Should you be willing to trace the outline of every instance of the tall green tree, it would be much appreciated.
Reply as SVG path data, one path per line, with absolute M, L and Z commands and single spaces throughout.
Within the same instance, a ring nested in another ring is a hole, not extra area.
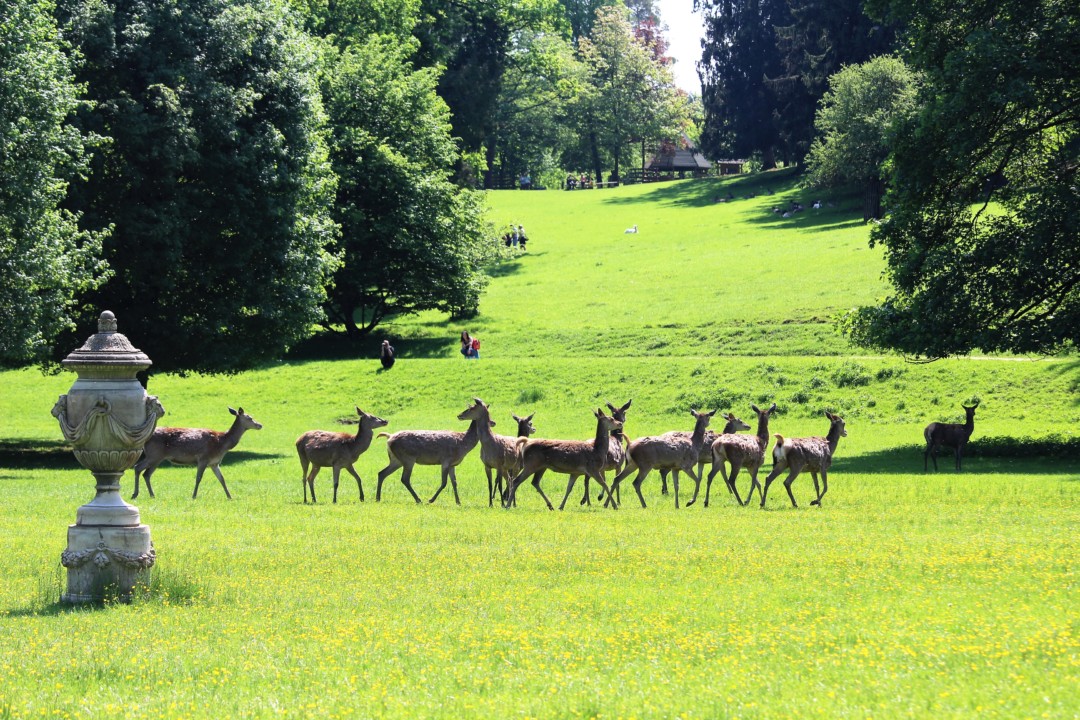
M 79 76 L 95 104 L 78 115 L 85 129 L 110 139 L 108 145 L 95 155 L 88 180 L 72 185 L 69 201 L 91 228 L 115 227 L 103 250 L 115 274 L 103 287 L 84 297 L 94 312 L 106 308 L 117 312 L 127 333 L 154 359 L 155 369 L 205 372 L 236 371 L 276 358 L 308 334 L 323 316 L 321 308 L 336 260 L 327 250 L 337 230 L 329 215 L 335 185 L 326 149 L 314 50 L 285 7 L 274 0 L 65 0 L 60 9 L 73 43 L 85 57 Z
M 632 150 L 631 143 L 639 143 L 644 139 L 670 137 L 676 134 L 687 119 L 685 103 L 681 101 L 669 69 L 635 33 L 624 7 L 609 7 L 599 10 L 591 37 L 579 40 L 579 53 L 588 73 L 589 85 L 582 94 L 576 114 L 581 118 L 585 137 L 592 149 L 593 169 L 598 179 L 602 177 L 601 150 L 609 157 L 615 178 L 620 177 L 620 167 Z
M 69 178 L 85 169 L 85 138 L 68 120 L 79 105 L 71 57 L 61 40 L 53 18 L 51 0 L 0 0 L 0 365 L 14 365 L 47 360 L 54 339 L 61 331 L 72 328 L 78 294 L 96 285 L 104 276 L 105 269 L 98 259 L 101 235 L 79 229 L 77 215 L 61 208 Z
M 917 108 L 918 78 L 898 57 L 881 56 L 862 64 L 847 66 L 830 79 L 829 88 L 820 103 L 815 122 L 818 133 L 807 158 L 806 183 L 812 187 L 833 187 L 853 183 L 863 187 L 865 197 L 864 220 L 881 217 L 880 197 L 884 189 L 883 177 L 884 164 L 890 152 L 891 140 L 896 128 L 909 120 Z
M 886 201 L 892 213 L 871 234 L 872 243 L 884 245 L 892 293 L 881 305 L 861 309 L 849 317 L 847 327 L 856 341 L 868 346 L 895 349 L 913 356 L 935 358 L 974 351 L 1052 352 L 1076 344 L 1080 327 L 1080 114 L 1080 6 L 1056 0 L 980 0 L 959 4 L 935 0 L 880 0 L 875 7 L 905 28 L 906 60 L 926 77 L 920 110 L 895 141 Z
M 329 61 L 324 91 L 332 130 L 332 159 L 339 181 L 334 213 L 341 227 L 344 258 L 328 303 L 330 320 L 352 337 L 367 333 L 390 315 L 433 309 L 459 316 L 475 313 L 486 277 L 481 268 L 493 259 L 498 247 L 483 222 L 482 195 L 457 188 L 450 180 L 458 150 L 450 134 L 450 111 L 436 93 L 437 71 L 433 68 L 414 70 L 407 56 L 408 49 L 395 42 L 371 38 L 367 43 L 343 50 Z
M 783 66 L 775 31 L 775 27 L 790 25 L 791 19 L 785 0 L 697 0 L 703 12 L 706 34 L 701 64 L 703 92 L 702 96 L 706 114 L 705 125 L 702 135 L 702 148 L 713 157 L 747 157 L 760 152 L 765 169 L 775 167 L 779 133 L 775 119 L 778 103 L 775 91 L 766 80 L 780 76 Z

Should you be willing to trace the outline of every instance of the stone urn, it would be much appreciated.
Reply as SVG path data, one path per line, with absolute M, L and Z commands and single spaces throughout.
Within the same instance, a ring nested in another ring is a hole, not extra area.
M 114 596 L 127 601 L 136 582 L 146 582 L 156 558 L 148 526 L 141 524 L 139 510 L 122 499 L 119 481 L 124 472 L 134 466 L 164 411 L 156 397 L 147 395 L 135 374 L 153 363 L 118 331 L 114 313 L 105 310 L 99 318 L 98 331 L 62 362 L 62 366 L 79 374 L 67 395 L 61 395 L 52 410 L 79 463 L 93 474 L 96 480 L 96 496 L 78 509 L 76 523 L 68 527 L 68 546 L 60 558 L 68 573 L 67 591 L 61 600 L 71 603 L 93 602 Z

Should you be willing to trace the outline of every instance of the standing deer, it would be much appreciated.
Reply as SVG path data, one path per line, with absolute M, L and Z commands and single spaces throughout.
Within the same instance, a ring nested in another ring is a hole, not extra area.
M 839 416 L 826 411 L 825 415 L 830 419 L 830 427 L 827 437 L 798 438 L 785 440 L 783 436 L 776 434 L 776 443 L 773 450 L 773 468 L 766 480 L 761 495 L 760 507 L 764 508 L 767 494 L 770 485 L 785 469 L 789 469 L 789 474 L 784 484 L 793 507 L 797 507 L 790 485 L 803 469 L 809 469 L 813 478 L 817 498 L 810 505 L 819 505 L 827 490 L 827 473 L 840 437 L 847 437 L 844 420 Z M 819 489 L 818 472 L 822 476 L 822 485 Z
M 517 442 L 521 448 L 522 469 L 508 485 L 503 507 L 510 507 L 515 503 L 517 488 L 532 475 L 532 485 L 542 497 L 550 511 L 554 508 L 539 484 L 546 470 L 569 474 L 573 479 L 584 474 L 598 481 L 603 491 L 610 496 L 604 476 L 604 469 L 607 462 L 611 432 L 622 428 L 621 422 L 604 414 L 598 407 L 594 414 L 597 420 L 596 433 L 592 441 L 519 438 Z M 560 508 L 564 507 L 573 485 L 572 480 Z
M 489 507 L 493 506 L 493 500 L 496 494 L 502 497 L 504 493 L 504 481 L 507 482 L 517 474 L 521 466 L 521 462 L 518 439 L 522 437 L 529 438 L 536 430 L 531 421 L 535 413 L 522 418 L 511 412 L 511 416 L 517 424 L 517 436 L 513 438 L 496 434 L 492 435 L 500 446 L 486 451 L 483 442 L 483 434 L 481 434 L 481 458 L 484 463 L 489 486 Z M 493 485 L 491 473 L 492 469 L 496 470 L 496 477 Z
M 219 480 L 228 499 L 232 499 L 219 466 L 225 454 L 237 445 L 246 430 L 261 429 L 262 425 L 244 412 L 243 408 L 235 409 L 229 407 L 229 412 L 236 418 L 227 432 L 203 429 L 165 427 L 156 429 L 143 450 L 143 457 L 135 464 L 135 488 L 132 500 L 139 496 L 139 480 L 141 472 L 150 496 L 155 497 L 151 484 L 151 476 L 162 462 L 166 460 L 176 464 L 198 466 L 192 498 L 196 498 L 205 469 L 209 466 Z
M 295 443 L 302 469 L 302 484 L 304 491 L 304 503 L 307 504 L 307 491 L 310 486 L 312 503 L 316 503 L 314 481 L 322 467 L 333 467 L 333 503 L 337 502 L 340 471 L 346 469 L 357 481 L 360 501 L 365 501 L 361 478 L 355 470 L 354 465 L 360 455 L 368 449 L 373 437 L 373 429 L 387 425 L 388 421 L 366 413 L 356 406 L 356 411 L 359 416 L 359 424 L 355 435 L 346 433 L 315 430 L 307 432 L 300 436 Z M 309 462 L 312 467 L 308 475 Z
M 703 445 L 698 459 L 697 470 L 698 477 L 702 477 L 704 465 L 713 463 L 712 445 L 715 441 L 721 435 L 734 434 L 742 430 L 749 430 L 751 426 L 738 419 L 732 412 L 724 416 L 727 421 L 723 430 L 719 435 L 710 429 L 706 431 Z M 662 495 L 668 495 L 666 479 L 669 472 L 677 475 L 681 470 L 660 469 L 662 484 Z M 673 431 L 668 434 L 684 435 L 691 438 L 692 433 L 684 431 Z M 693 504 L 697 496 L 697 488 L 693 499 L 687 503 L 687 507 Z M 707 490 L 705 507 L 708 506 L 708 492 Z
M 761 495 L 761 487 L 757 479 L 758 472 L 764 461 L 769 438 L 768 427 L 769 417 L 777 409 L 775 402 L 764 412 L 755 405 L 751 406 L 758 419 L 756 436 L 740 436 L 726 433 L 718 437 L 713 443 L 710 449 L 713 467 L 708 477 L 704 506 L 708 508 L 712 481 L 718 471 L 721 474 L 731 494 L 735 496 L 740 505 L 748 504 L 756 487 Z M 743 466 L 747 469 L 752 481 L 747 500 L 743 502 L 737 490 L 736 477 Z M 725 462 L 731 462 L 730 476 L 726 471 Z M 698 493 L 695 488 L 695 497 L 687 505 L 692 505 Z
M 472 420 L 466 432 L 448 431 L 401 431 L 391 434 L 379 433 L 379 437 L 387 437 L 387 449 L 390 463 L 378 474 L 376 502 L 381 501 L 381 490 L 384 480 L 398 469 L 403 467 L 401 481 L 417 503 L 421 502 L 411 485 L 410 479 L 414 465 L 437 465 L 441 467 L 441 485 L 429 501 L 433 503 L 446 486 L 448 477 L 451 481 L 456 503 L 460 505 L 455 469 L 478 442 L 477 421 Z M 459 420 L 470 419 L 466 416 L 474 406 L 470 406 L 458 416 Z
M 942 446 L 953 448 L 955 452 L 955 464 L 957 472 L 961 470 L 961 460 L 962 452 L 974 429 L 974 415 L 979 403 L 970 406 L 962 405 L 966 415 L 965 424 L 931 422 L 924 430 L 924 437 L 926 441 L 926 447 L 924 451 L 924 471 L 927 471 L 927 456 L 932 458 L 935 471 L 938 472 L 937 457 L 938 450 Z
M 688 438 L 684 435 L 669 433 L 664 435 L 643 437 L 631 442 L 628 449 L 629 460 L 626 467 L 613 479 L 612 492 L 617 492 L 619 483 L 637 468 L 638 473 L 633 482 L 633 486 L 643 508 L 647 507 L 640 489 L 643 481 L 652 469 L 666 468 L 671 470 L 680 469 L 700 483 L 700 478 L 695 472 L 694 467 L 698 462 L 704 442 L 706 429 L 712 417 L 717 411 L 701 412 L 691 409 L 691 413 L 695 418 L 695 425 L 692 435 Z M 674 477 L 675 506 L 679 507 L 678 475 Z
M 612 431 L 609 439 L 608 454 L 608 459 L 605 465 L 605 470 L 611 470 L 617 474 L 622 468 L 626 460 L 624 445 L 627 441 L 623 427 Z M 616 407 L 608 401 L 606 405 L 611 412 L 611 417 L 623 424 L 626 422 L 626 413 L 632 403 L 632 399 L 620 407 Z M 591 505 L 589 493 L 589 478 L 586 474 L 584 481 L 584 491 L 583 496 L 579 504 L 583 505 L 587 504 Z M 603 500 L 604 496 L 602 492 L 598 496 L 598 502 Z M 572 485 L 576 480 L 576 475 L 569 480 Z M 617 496 L 616 501 L 621 503 L 621 498 Z

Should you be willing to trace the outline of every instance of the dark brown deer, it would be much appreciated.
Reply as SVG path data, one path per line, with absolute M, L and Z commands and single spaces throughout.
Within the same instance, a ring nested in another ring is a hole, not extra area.
M 712 469 L 708 477 L 704 505 L 709 506 L 711 485 L 717 471 L 721 474 L 730 493 L 734 495 L 740 505 L 748 504 L 756 487 L 761 494 L 761 487 L 757 479 L 758 472 L 764 461 L 769 438 L 768 425 L 769 419 L 777 407 L 774 402 L 768 409 L 763 411 L 755 405 L 751 406 L 758 419 L 756 436 L 742 436 L 726 433 L 718 437 L 713 443 L 710 449 L 712 456 Z M 741 468 L 746 468 L 751 477 L 752 483 L 745 503 L 740 497 L 736 485 L 736 478 Z M 725 466 L 726 461 L 731 463 L 730 476 Z M 697 496 L 697 487 L 694 498 L 687 505 L 692 505 Z
M 612 432 L 621 428 L 621 422 L 604 414 L 598 407 L 594 414 L 597 420 L 596 433 L 592 441 L 518 438 L 518 442 L 521 447 L 522 469 L 508 485 L 504 503 L 505 508 L 512 506 L 516 498 L 517 488 L 532 475 L 532 484 L 544 500 L 550 511 L 554 508 L 540 486 L 540 481 L 547 470 L 568 474 L 574 477 L 586 475 L 598 481 L 603 492 L 610 496 L 604 474 L 609 448 L 609 438 Z M 560 509 L 564 506 L 573 486 L 571 482 Z
M 974 415 L 979 403 L 970 406 L 962 405 L 966 415 L 965 424 L 931 422 L 924 430 L 926 445 L 924 452 L 924 471 L 927 471 L 927 457 L 932 458 L 935 471 L 938 472 L 937 457 L 939 448 L 943 446 L 953 448 L 955 453 L 955 466 L 957 471 L 961 471 L 961 460 L 963 448 L 969 440 L 974 428 Z
M 773 468 L 766 479 L 761 495 L 761 507 L 764 509 L 769 485 L 786 469 L 790 470 L 784 484 L 793 507 L 797 507 L 791 488 L 792 481 L 806 468 L 811 472 L 817 497 L 810 505 L 820 505 L 823 497 L 827 491 L 827 476 L 839 439 L 847 435 L 844 420 L 839 416 L 826 411 L 825 415 L 830 419 L 830 428 L 826 438 L 817 437 L 786 439 L 781 435 L 776 434 L 776 443 L 773 450 Z M 821 473 L 822 485 L 818 485 L 818 473 Z
M 155 497 L 151 484 L 151 477 L 159 465 L 166 460 L 176 464 L 198 466 L 192 498 L 195 499 L 205 470 L 209 466 L 219 480 L 228 499 L 232 499 L 219 466 L 225 454 L 237 445 L 246 430 L 251 429 L 261 429 L 262 425 L 241 409 L 227 408 L 236 417 L 228 431 L 223 432 L 206 429 L 165 427 L 156 429 L 144 448 L 142 458 L 135 464 L 135 489 L 131 499 L 138 498 L 140 473 L 142 473 L 150 496 Z
M 604 469 L 613 471 L 617 474 L 622 469 L 627 458 L 624 446 L 627 442 L 623 426 L 613 431 L 609 440 L 608 459 Z M 626 425 L 626 413 L 632 403 L 632 399 L 618 408 L 609 402 L 605 403 L 611 412 L 611 417 Z M 583 496 L 579 504 L 591 504 L 589 492 L 589 478 L 586 474 L 584 481 L 584 491 Z M 604 496 L 602 492 L 598 496 L 598 502 L 603 500 Z M 571 485 L 576 480 L 576 476 L 570 479 Z M 616 497 L 617 501 L 621 502 L 621 498 Z
M 700 483 L 700 478 L 695 472 L 694 468 L 698 461 L 704 441 L 706 429 L 712 417 L 717 411 L 701 412 L 691 409 L 691 413 L 695 419 L 694 430 L 689 438 L 682 434 L 670 433 L 658 436 L 648 436 L 632 441 L 628 449 L 629 460 L 626 467 L 613 479 L 612 492 L 617 493 L 619 483 L 636 469 L 638 473 L 633 482 L 633 486 L 644 509 L 646 505 L 640 489 L 642 483 L 652 469 L 680 469 Z M 676 509 L 679 507 L 678 477 L 676 475 L 673 479 Z M 612 501 L 609 495 L 608 502 Z
M 727 421 L 720 435 L 710 429 L 706 431 L 703 445 L 698 459 L 697 472 L 699 478 L 703 475 L 704 464 L 713 462 L 712 445 L 719 436 L 729 434 L 734 434 L 742 430 L 749 430 L 750 426 L 729 412 L 724 417 Z M 666 479 L 669 472 L 677 475 L 681 471 L 676 470 L 660 469 L 662 484 L 662 495 L 668 495 Z M 690 437 L 692 433 L 684 431 L 674 431 L 670 434 L 684 435 Z M 687 503 L 687 507 L 693 504 L 694 499 Z M 697 490 L 695 490 L 695 501 L 697 496 Z M 708 500 L 708 491 L 705 499 Z M 705 502 L 706 508 L 709 503 Z
M 381 501 L 381 490 L 384 480 L 398 469 L 403 467 L 401 481 L 417 503 L 421 502 L 411 484 L 411 476 L 414 465 L 437 465 L 441 467 L 441 485 L 430 500 L 429 504 L 434 502 L 445 487 L 448 479 L 451 481 L 456 503 L 460 506 L 455 469 L 478 442 L 477 422 L 473 419 L 466 432 L 446 431 L 401 431 L 391 434 L 379 433 L 379 437 L 387 437 L 387 448 L 389 463 L 378 475 L 376 502 Z M 457 417 L 463 421 L 473 406 L 471 405 Z
M 466 409 L 458 418 L 463 420 L 467 419 L 475 421 L 477 429 L 481 455 L 488 483 L 489 507 L 493 505 L 493 499 L 496 491 L 502 493 L 504 478 L 511 478 L 515 476 L 521 465 L 518 440 L 522 437 L 527 437 L 536 431 L 531 422 L 532 414 L 525 419 L 510 413 L 517 423 L 518 437 L 509 437 L 493 433 L 490 428 L 496 424 L 490 418 L 489 406 L 479 398 L 474 398 L 474 405 Z M 493 469 L 496 473 L 494 484 L 492 474 Z
M 307 432 L 300 436 L 295 443 L 302 469 L 302 483 L 304 491 L 304 503 L 307 504 L 307 491 L 310 486 L 312 504 L 316 502 L 314 481 L 322 467 L 331 467 L 333 472 L 333 502 L 336 503 L 341 469 L 347 470 L 357 481 L 360 501 L 365 501 L 361 478 L 353 467 L 360 455 L 368 449 L 372 441 L 374 429 L 389 424 L 386 420 L 366 413 L 357 406 L 355 409 L 359 416 L 359 424 L 355 435 L 346 433 L 315 430 Z M 309 474 L 309 463 L 312 467 Z

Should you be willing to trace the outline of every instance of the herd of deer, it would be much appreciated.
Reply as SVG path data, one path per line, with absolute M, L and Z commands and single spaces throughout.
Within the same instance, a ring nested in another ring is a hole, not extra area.
M 741 506 L 749 503 L 756 488 L 763 508 L 771 483 L 787 470 L 784 485 L 793 507 L 798 507 L 790 486 L 803 470 L 811 472 L 817 498 L 810 503 L 819 506 L 828 489 L 828 473 L 839 439 L 847 435 L 843 418 L 825 411 L 830 424 L 827 436 L 786 439 L 778 433 L 772 452 L 773 466 L 762 486 L 756 475 L 764 462 L 769 439 L 768 424 L 776 403 L 764 410 L 751 406 L 757 417 L 757 433 L 752 436 L 736 434 L 751 427 L 730 413 L 722 416 L 726 423 L 720 435 L 707 429 L 715 412 L 690 411 L 695 419 L 693 431 L 675 431 L 628 441 L 622 432 L 631 401 L 619 407 L 607 403 L 610 415 L 596 408 L 596 435 L 590 440 L 531 439 L 533 415 L 522 417 L 510 413 L 517 424 L 517 436 L 495 435 L 488 405 L 477 397 L 457 418 L 470 423 L 466 432 L 406 430 L 377 436 L 387 438 L 388 465 L 378 473 L 376 501 L 381 500 L 383 481 L 402 468 L 401 482 L 417 503 L 421 502 L 410 482 L 414 465 L 441 466 L 441 484 L 429 502 L 433 504 L 449 482 L 459 505 L 456 468 L 478 443 L 487 478 L 490 507 L 498 495 L 504 508 L 516 505 L 517 489 L 528 479 L 550 509 L 555 509 L 539 483 L 548 470 L 570 476 L 560 510 L 564 508 L 578 478 L 585 477 L 583 504 L 590 503 L 589 479 L 597 480 L 605 507 L 619 508 L 621 482 L 636 471 L 632 485 L 643 508 L 642 482 L 654 468 L 661 473 L 663 494 L 667 496 L 667 475 L 672 474 L 676 509 L 679 505 L 679 475 L 684 472 L 696 482 L 688 507 L 697 501 L 705 463 L 713 464 L 706 483 L 704 505 L 708 507 L 712 482 L 719 471 L 727 488 Z M 151 475 L 163 461 L 197 466 L 194 499 L 206 467 L 212 468 L 228 498 L 232 499 L 219 466 L 225 454 L 237 444 L 246 430 L 263 427 L 242 409 L 228 409 L 236 418 L 227 432 L 182 428 L 158 428 L 145 446 L 142 458 L 136 463 L 134 499 L 138 497 L 141 475 L 152 498 Z M 362 481 L 354 466 L 359 456 L 369 448 L 376 429 L 389 423 L 356 407 L 360 422 L 355 434 L 314 430 L 302 434 L 295 443 L 301 466 L 305 504 L 309 489 L 312 503 L 316 502 L 314 479 L 323 467 L 333 468 L 333 499 L 336 504 L 341 470 L 347 470 L 357 481 L 360 501 L 364 500 Z M 962 424 L 931 422 L 925 429 L 924 471 L 929 457 L 937 470 L 937 452 L 942 446 L 954 449 L 956 469 L 960 471 L 962 450 L 973 432 L 976 404 L 964 407 L 967 420 Z M 736 485 L 737 475 L 745 468 L 752 482 L 744 502 Z M 604 477 L 607 470 L 615 473 L 609 487 Z

